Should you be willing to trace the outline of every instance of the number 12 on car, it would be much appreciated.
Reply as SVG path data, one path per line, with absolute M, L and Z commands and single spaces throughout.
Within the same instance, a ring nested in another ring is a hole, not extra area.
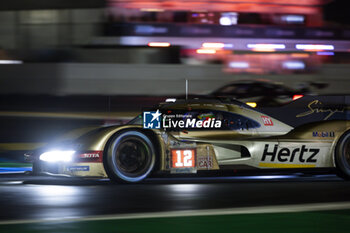
M 195 167 L 195 150 L 193 149 L 173 149 L 171 150 L 172 158 L 172 167 L 175 168 L 182 168 Z

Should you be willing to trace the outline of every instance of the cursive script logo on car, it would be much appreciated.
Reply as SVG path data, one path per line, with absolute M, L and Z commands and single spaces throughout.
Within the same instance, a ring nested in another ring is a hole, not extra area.
M 324 106 L 322 102 L 318 100 L 313 100 L 315 101 L 310 102 L 307 107 L 308 107 L 308 111 L 296 115 L 296 117 L 303 117 L 316 113 L 328 113 L 328 115 L 322 120 L 326 120 L 328 119 L 333 115 L 338 112 L 344 112 L 344 107 L 339 106 L 332 108 L 328 108 Z

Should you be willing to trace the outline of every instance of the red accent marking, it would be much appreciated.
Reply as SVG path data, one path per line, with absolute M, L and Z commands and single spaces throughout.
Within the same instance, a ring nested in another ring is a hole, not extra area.
M 173 168 L 188 168 L 195 167 L 196 165 L 196 150 L 194 149 L 172 149 L 171 152 L 171 163 Z M 190 152 L 186 152 L 189 151 L 191 151 Z M 191 154 L 189 155 L 188 153 L 189 153 Z
M 75 162 L 87 162 L 91 163 L 95 162 L 100 163 L 103 161 L 103 151 L 87 151 L 83 152 L 78 152 L 75 159 Z
M 273 126 L 273 122 L 271 118 L 267 116 L 261 116 L 263 123 L 265 126 Z
M 293 101 L 299 99 L 303 97 L 305 95 L 293 95 Z

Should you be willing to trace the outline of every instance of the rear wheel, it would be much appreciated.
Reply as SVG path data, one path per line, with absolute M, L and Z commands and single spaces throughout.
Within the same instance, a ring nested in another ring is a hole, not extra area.
M 107 151 L 106 158 L 104 162 L 107 173 L 110 179 L 116 181 L 126 183 L 134 183 L 139 182 L 145 179 L 151 172 L 154 166 L 155 162 L 155 150 L 153 145 L 151 141 L 144 133 L 134 130 L 130 131 L 123 132 L 114 136 L 107 147 Z
M 339 176 L 344 179 L 349 180 L 350 180 L 350 132 L 346 132 L 340 139 L 337 145 L 335 152 L 335 160 L 337 168 L 338 176 Z

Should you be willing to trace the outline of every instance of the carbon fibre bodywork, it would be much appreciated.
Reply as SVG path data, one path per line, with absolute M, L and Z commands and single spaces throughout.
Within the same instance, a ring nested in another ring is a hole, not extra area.
M 105 156 L 107 148 L 113 138 L 126 131 L 135 131 L 143 133 L 151 140 L 156 150 L 156 165 L 152 170 L 171 173 L 195 173 L 201 170 L 242 169 L 293 169 L 336 168 L 335 153 L 337 143 L 343 134 L 347 132 L 350 126 L 348 119 L 347 99 L 338 96 L 318 97 L 309 96 L 303 98 L 283 107 L 272 109 L 257 110 L 235 101 L 211 100 L 194 100 L 160 104 L 157 108 L 165 112 L 170 109 L 175 110 L 191 111 L 202 110 L 212 112 L 216 111 L 243 117 L 257 123 L 253 126 L 248 122 L 239 122 L 239 126 L 223 129 L 190 129 L 182 130 L 144 129 L 141 124 L 132 124 L 119 126 L 97 127 L 78 129 L 67 134 L 29 156 L 29 161 L 39 162 L 41 171 L 72 176 L 87 177 L 107 177 Z M 76 151 L 74 160 L 67 162 L 59 162 L 55 164 L 39 161 L 39 156 L 42 152 L 52 149 L 62 148 Z M 172 150 L 190 149 L 195 151 L 194 165 L 190 168 L 178 168 L 173 166 Z

